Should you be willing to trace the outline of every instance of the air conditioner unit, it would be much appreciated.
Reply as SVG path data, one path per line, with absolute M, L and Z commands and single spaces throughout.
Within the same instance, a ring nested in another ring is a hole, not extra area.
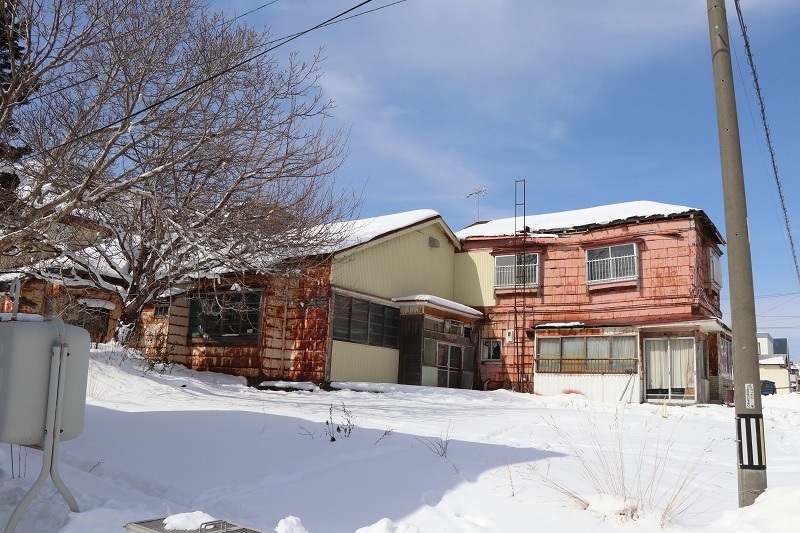
M 505 332 L 505 343 L 508 344 L 513 344 L 514 340 L 514 330 L 512 329 L 507 329 Z

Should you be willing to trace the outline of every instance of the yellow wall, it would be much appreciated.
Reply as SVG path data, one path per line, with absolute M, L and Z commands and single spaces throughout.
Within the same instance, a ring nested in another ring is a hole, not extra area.
M 352 381 L 382 383 L 398 383 L 399 350 L 342 341 L 333 341 L 332 349 L 330 381 Z
M 775 384 L 777 394 L 786 394 L 790 392 L 789 373 L 786 368 L 782 368 L 778 365 L 759 365 L 760 375 L 760 379 L 773 381 Z
M 345 252 L 336 256 L 331 269 L 331 284 L 337 286 L 386 298 L 401 297 L 417 294 L 429 294 L 453 300 L 454 270 L 454 247 L 439 224 L 434 221 L 426 225 L 395 233 L 384 239 L 371 243 L 352 252 Z M 428 245 L 430 236 L 440 241 L 438 249 Z
M 455 277 L 454 300 L 467 305 L 478 307 L 495 305 L 494 290 L 494 259 L 488 250 L 459 253 L 455 254 Z

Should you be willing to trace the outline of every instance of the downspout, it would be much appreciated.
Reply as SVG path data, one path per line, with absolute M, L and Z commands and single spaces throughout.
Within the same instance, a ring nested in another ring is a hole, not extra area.
M 288 300 L 284 299 L 283 317 L 282 322 L 280 358 L 280 375 L 281 379 L 286 379 L 285 376 L 286 371 L 285 367 L 286 349 L 286 337 L 288 309 Z M 288 295 L 288 282 L 284 280 L 286 286 L 284 294 Z

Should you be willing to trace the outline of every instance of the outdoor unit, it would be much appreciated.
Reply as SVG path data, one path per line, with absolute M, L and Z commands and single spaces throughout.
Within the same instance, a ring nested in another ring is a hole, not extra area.
M 514 342 L 515 335 L 514 334 L 514 330 L 512 329 L 507 329 L 505 332 L 505 343 L 508 344 L 513 344 Z

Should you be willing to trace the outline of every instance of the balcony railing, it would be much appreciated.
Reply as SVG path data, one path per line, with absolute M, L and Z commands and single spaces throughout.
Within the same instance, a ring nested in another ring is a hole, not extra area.
M 535 371 L 538 373 L 558 373 L 581 374 L 631 374 L 637 371 L 638 360 L 634 358 L 581 358 L 577 357 L 573 358 L 551 358 L 539 356 L 535 358 Z
M 587 279 L 588 283 L 598 283 L 620 281 L 635 279 L 638 277 L 638 263 L 636 255 L 629 255 L 625 256 L 587 260 Z
M 534 286 L 538 285 L 538 270 L 536 264 L 529 264 L 527 265 L 495 266 L 495 288 L 505 288 L 517 286 Z

